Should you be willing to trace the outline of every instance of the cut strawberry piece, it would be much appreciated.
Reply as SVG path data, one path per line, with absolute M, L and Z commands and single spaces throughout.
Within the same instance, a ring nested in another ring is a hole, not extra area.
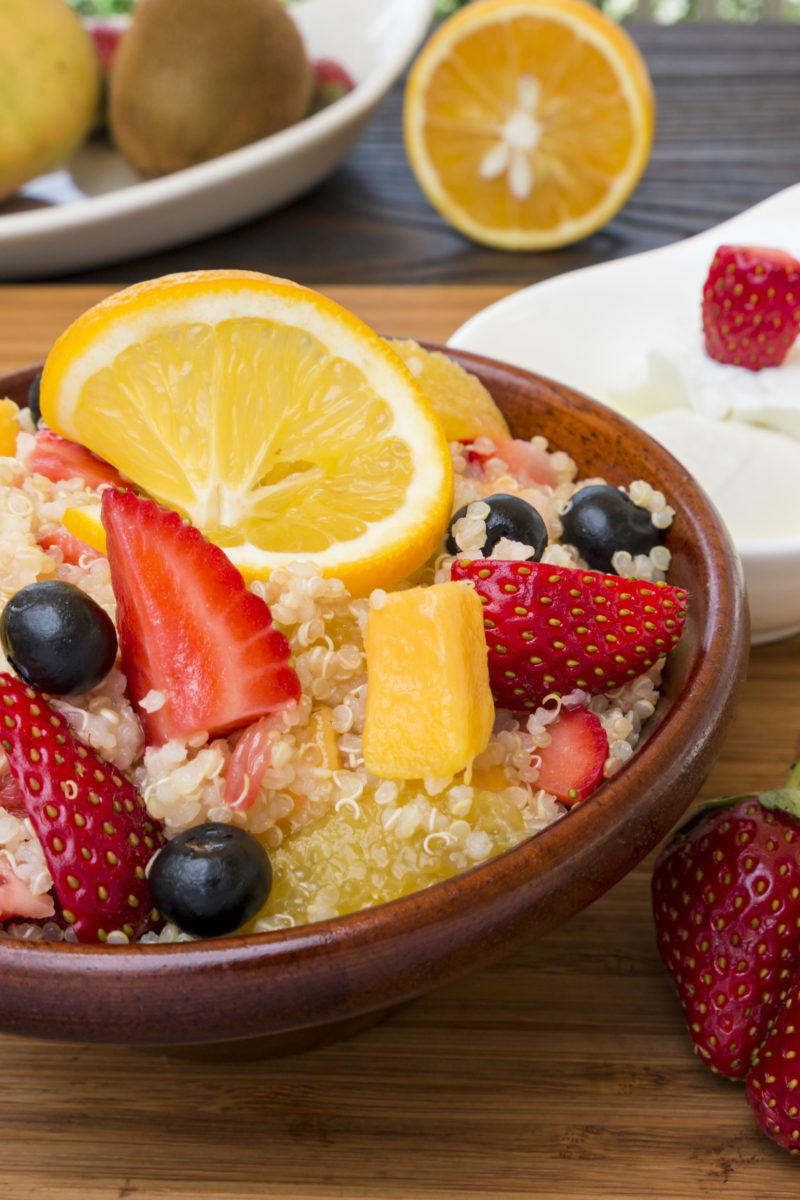
M 0 853 L 0 922 L 15 917 L 30 920 L 41 920 L 55 916 L 55 907 L 52 896 L 48 893 L 41 895 L 34 895 L 29 886 L 15 874 L 7 858 Z
M 84 564 L 104 556 L 99 552 L 63 527 L 59 526 L 47 534 L 37 537 L 37 543 L 46 551 L 56 548 L 61 552 L 62 560 L 67 563 L 74 565 Z
M 550 693 L 564 694 L 578 688 L 591 694 L 604 693 L 622 685 L 650 668 L 678 642 L 686 614 L 686 592 L 666 584 L 627 579 L 603 573 L 531 562 L 456 559 L 451 568 L 452 579 L 472 581 L 483 603 L 492 692 L 498 704 L 511 710 L 533 709 Z
M 110 931 L 121 930 L 131 939 L 138 937 L 158 920 L 151 903 L 144 870 L 151 856 L 165 840 L 159 822 L 150 817 L 134 785 L 93 750 L 74 737 L 68 725 L 43 696 L 8 674 L 0 674 L 0 739 L 29 816 L 39 838 L 66 922 L 72 926 L 79 941 L 105 941 Z
M 209 542 L 177 514 L 131 492 L 108 489 L 103 493 L 102 519 L 106 534 L 112 586 L 117 602 L 117 622 L 122 664 L 132 700 L 138 710 L 149 742 L 160 743 L 204 730 L 211 734 L 226 734 L 299 701 L 300 683 L 291 663 L 288 639 L 272 625 L 271 611 L 263 600 L 248 590 L 242 577 L 221 549 Z M 160 693 L 165 702 L 153 711 L 143 702 L 150 692 Z
M 602 782 L 605 763 L 609 753 L 608 739 L 599 717 L 585 708 L 570 709 L 563 707 L 555 721 L 546 727 L 551 740 L 547 746 L 536 750 L 536 755 L 540 760 L 536 785 L 555 796 L 560 802 L 569 807 L 585 799 Z
M 676 987 L 696 1053 L 714 1070 L 733 1079 L 745 1079 L 756 1051 L 800 961 L 800 947 L 796 936 L 800 918 L 800 786 L 770 793 L 726 798 L 702 806 L 670 836 L 659 854 L 652 878 L 652 902 L 659 952 Z
M 712 358 L 722 363 L 736 365 L 755 371 L 782 364 L 800 329 L 800 262 L 784 251 L 761 247 L 724 245 L 717 249 L 703 289 L 702 315 L 706 350 Z
M 470 444 L 467 450 L 468 461 L 480 463 L 481 467 L 491 459 L 500 459 L 522 487 L 556 486 L 556 477 L 550 456 L 546 451 L 535 446 L 529 441 L 521 439 L 493 439 L 494 449 L 489 453 L 478 451 Z
M 318 59 L 313 62 L 314 80 L 314 91 L 310 107 L 310 114 L 321 110 L 353 90 L 355 86 L 353 79 L 342 65 L 330 59 Z
M 234 810 L 244 811 L 252 807 L 258 795 L 262 779 L 271 761 L 271 748 L 269 734 L 270 724 L 267 718 L 263 718 L 246 729 L 238 741 L 232 755 L 226 774 L 224 804 Z
M 123 478 L 115 468 L 85 447 L 61 437 L 48 429 L 39 429 L 35 436 L 35 442 L 31 459 L 31 470 L 55 482 L 78 478 L 82 479 L 87 487 L 97 489 L 104 485 L 125 486 Z
M 101 17 L 84 22 L 94 42 L 100 63 L 101 70 L 105 76 L 109 73 L 121 39 L 125 31 L 124 27 L 112 21 L 104 21 Z

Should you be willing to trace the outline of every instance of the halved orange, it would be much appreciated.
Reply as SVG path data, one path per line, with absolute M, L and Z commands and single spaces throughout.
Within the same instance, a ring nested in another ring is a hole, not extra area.
M 475 0 L 439 26 L 417 57 L 407 83 L 404 104 L 404 135 L 409 162 L 424 193 L 449 223 L 475 241 L 504 249 L 521 250 L 553 248 L 579 240 L 606 224 L 628 199 L 647 163 L 652 145 L 655 105 L 649 73 L 640 52 L 626 31 L 584 0 Z
M 116 293 L 80 317 L 56 342 L 46 362 L 41 383 L 41 414 L 52 429 L 104 457 L 145 493 L 185 516 L 228 554 L 247 579 L 267 577 L 276 567 L 300 560 L 313 560 L 325 574 L 341 578 L 356 595 L 397 582 L 426 561 L 440 543 L 452 510 L 452 467 L 444 432 L 419 384 L 392 349 L 360 320 L 326 297 L 289 281 L 245 271 L 197 271 L 149 281 Z M 81 510 L 75 519 L 89 542 L 94 513 Z

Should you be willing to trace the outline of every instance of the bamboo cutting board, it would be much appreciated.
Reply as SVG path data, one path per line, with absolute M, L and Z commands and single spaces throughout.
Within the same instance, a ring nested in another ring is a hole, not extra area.
M 270 1197 L 297 1200 L 461 1200 L 472 1197 L 537 1197 L 564 1200 L 705 1200 L 710 1197 L 762 1200 L 798 1196 L 800 1164 L 757 1133 L 741 1088 L 711 1075 L 692 1054 L 676 1003 L 655 951 L 650 913 L 649 860 L 569 924 L 500 963 L 440 988 L 354 1040 L 292 1059 L 248 1062 L 172 1057 L 162 1053 L 0 1038 L 0 1128 L 3 1132 L 0 1183 L 1 1200 L 151 1200 Z M 744 697 L 703 796 L 778 786 L 800 751 L 800 637 L 753 650 Z M 339 287 L 326 290 L 382 332 L 443 341 L 462 321 L 508 288 L 434 287 Z M 0 288 L 0 372 L 40 360 L 63 327 L 110 288 L 45 286 Z

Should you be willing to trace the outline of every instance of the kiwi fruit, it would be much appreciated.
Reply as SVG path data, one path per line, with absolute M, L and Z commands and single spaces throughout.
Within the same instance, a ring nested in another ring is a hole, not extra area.
M 139 0 L 131 25 L 119 43 L 109 79 L 108 122 L 111 139 L 127 161 L 146 177 L 160 176 L 214 158 L 278 131 L 301 120 L 309 110 L 315 78 L 299 32 L 280 0 Z

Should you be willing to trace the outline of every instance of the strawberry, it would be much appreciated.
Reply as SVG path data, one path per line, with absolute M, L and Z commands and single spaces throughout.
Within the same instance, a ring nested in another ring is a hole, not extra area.
M 546 729 L 552 740 L 546 747 L 538 748 L 535 752 L 540 761 L 536 785 L 554 796 L 569 808 L 586 798 L 602 782 L 605 763 L 609 753 L 608 739 L 600 719 L 597 715 L 582 707 L 571 709 L 563 707 L 558 716 Z
M 800 786 L 788 786 L 783 791 L 725 798 L 700 807 L 669 839 L 658 856 L 652 879 L 653 908 L 659 952 L 675 985 L 697 1054 L 714 1070 L 733 1079 L 746 1078 L 753 1055 L 765 1036 L 768 1022 L 800 959 L 796 935 L 800 920 Z
M 101 69 L 105 76 L 109 73 L 121 39 L 125 31 L 124 27 L 112 20 L 104 20 L 100 18 L 85 21 L 86 27 L 94 42 Z
M 566 693 L 578 687 L 591 694 L 608 692 L 647 670 L 678 641 L 685 618 L 686 593 L 667 584 L 633 580 L 597 572 L 533 562 L 456 559 L 451 566 L 452 579 L 473 581 L 483 605 L 492 692 L 499 705 L 515 710 L 535 708 L 549 693 Z
M 68 725 L 42 695 L 5 672 L 0 675 L 0 741 L 40 842 L 66 922 L 72 926 L 80 942 L 103 941 L 112 930 L 122 930 L 132 939 L 142 935 L 159 917 L 152 907 L 144 871 L 151 856 L 165 840 L 159 822 L 150 817 L 139 794 L 128 779 L 73 735 Z
M 717 249 L 703 288 L 702 316 L 707 354 L 719 362 L 741 366 L 753 371 L 778 366 L 783 362 L 800 329 L 800 262 L 784 251 L 760 247 L 724 245 Z
M 57 526 L 45 534 L 38 534 L 36 543 L 47 552 L 54 549 L 59 551 L 63 562 L 75 565 L 86 564 L 96 559 L 104 557 L 101 553 L 77 537 L 62 526 Z
M 46 428 L 40 428 L 35 435 L 35 441 L 30 463 L 31 470 L 55 482 L 59 482 L 77 477 L 82 479 L 87 487 L 95 489 L 108 484 L 124 486 L 123 478 L 114 467 L 85 447 L 66 439 Z
M 544 486 L 555 487 L 556 477 L 550 456 L 546 451 L 523 439 L 493 439 L 493 448 L 491 452 L 477 451 L 473 444 L 468 444 L 466 452 L 468 461 L 479 464 L 482 469 L 490 459 L 499 459 L 523 488 L 538 488 Z
M 310 114 L 316 113 L 355 89 L 355 83 L 344 67 L 339 63 L 329 59 L 318 59 L 313 62 L 314 80 L 314 90 L 310 107 Z
M 122 666 L 133 702 L 139 712 L 148 742 L 160 743 L 204 730 L 211 734 L 225 734 L 299 701 L 300 681 L 289 663 L 290 647 L 285 635 L 274 628 L 268 604 L 248 590 L 241 575 L 223 552 L 177 514 L 131 492 L 107 488 L 102 498 L 102 519 L 106 534 L 112 586 L 117 602 L 117 620 Z M 151 712 L 142 702 L 151 691 L 163 694 L 164 704 Z
M 800 1027 L 800 975 L 796 973 L 771 1022 L 767 1035 L 756 1053 L 746 1083 L 746 1093 L 761 1130 L 790 1153 L 800 1154 Z

